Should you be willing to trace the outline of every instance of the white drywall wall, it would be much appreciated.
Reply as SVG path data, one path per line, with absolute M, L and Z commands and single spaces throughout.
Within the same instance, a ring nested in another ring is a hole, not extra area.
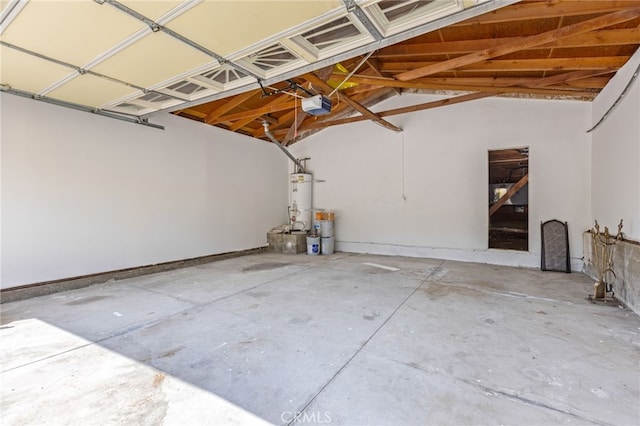
M 171 115 L 154 116 L 151 121 L 167 126 L 165 131 L 123 122 L 4 94 L 1 98 L 2 256 L 2 287 L 7 287 L 258 247 L 266 244 L 266 232 L 272 227 L 286 222 L 287 188 L 287 159 L 277 148 L 270 144 Z
M 336 249 L 348 251 L 435 257 L 512 265 L 540 267 L 540 223 L 553 218 L 569 222 L 570 246 L 575 268 L 581 268 L 582 232 L 589 227 L 589 136 L 585 133 L 590 122 L 591 105 L 584 102 L 492 98 L 387 118 L 405 130 L 397 134 L 370 122 L 362 122 L 330 128 L 292 146 L 292 150 L 297 157 L 312 157 L 308 164 L 315 178 L 327 180 L 314 186 L 314 207 L 336 210 Z M 488 150 L 530 146 L 529 220 L 530 253 L 487 249 L 488 219 Z M 377 106 L 378 111 L 440 99 L 435 96 L 405 94 Z
M 638 78 L 627 94 L 608 117 L 592 134 L 592 219 L 597 220 L 602 227 L 607 226 L 614 234 L 620 219 L 624 220 L 624 231 L 626 237 L 640 241 L 640 78 Z M 640 63 L 640 49 L 635 54 L 610 82 L 593 102 L 593 125 L 601 118 L 622 92 Z

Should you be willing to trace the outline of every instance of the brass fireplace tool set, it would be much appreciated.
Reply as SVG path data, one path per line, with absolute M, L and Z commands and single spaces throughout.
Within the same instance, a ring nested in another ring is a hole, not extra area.
M 618 226 L 618 230 L 615 236 L 610 234 L 608 227 L 604 226 L 604 232 L 600 232 L 600 227 L 596 219 L 595 226 L 590 231 L 591 235 L 592 253 L 592 263 L 596 270 L 598 279 L 594 285 L 594 298 L 606 301 L 608 293 L 611 293 L 611 298 L 614 297 L 613 285 L 617 276 L 613 270 L 613 247 L 617 241 L 622 239 L 623 235 L 622 233 L 623 221 L 621 220 Z

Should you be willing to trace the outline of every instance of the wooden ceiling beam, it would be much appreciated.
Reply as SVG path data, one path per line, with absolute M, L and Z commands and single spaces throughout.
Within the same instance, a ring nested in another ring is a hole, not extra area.
M 636 44 L 640 43 L 640 28 L 634 26 L 633 28 L 613 29 L 606 29 L 589 32 L 566 37 L 541 46 L 532 48 L 576 48 L 585 47 L 608 46 L 615 46 L 632 44 Z
M 236 122 L 229 126 L 228 130 L 232 131 L 236 132 L 235 131 L 243 128 L 248 124 L 252 122 L 257 118 L 260 117 L 260 116 L 256 117 L 251 117 L 236 121 Z
M 296 113 L 294 109 L 281 115 L 278 119 L 274 126 L 281 127 L 281 126 L 290 124 L 294 119 Z M 277 127 L 273 127 L 271 128 L 275 128 Z
M 640 17 L 640 7 L 607 14 L 557 29 L 531 36 L 527 36 L 517 40 L 501 44 L 497 46 L 461 56 L 417 69 L 398 74 L 396 78 L 402 81 L 407 81 L 481 62 L 497 57 L 554 41 L 565 37 L 596 30 L 632 20 Z
M 300 113 L 295 117 L 293 122 L 289 128 L 283 140 L 283 144 L 286 146 L 290 144 L 297 136 L 297 132 L 304 122 L 308 115 L 307 113 L 300 111 Z
M 204 113 L 198 110 L 191 108 L 187 108 L 185 109 L 179 111 L 179 112 L 187 114 L 191 116 L 197 117 L 203 119 L 205 119 L 207 115 L 207 114 Z
M 275 126 L 271 127 L 272 131 L 279 128 L 281 126 L 285 126 L 289 127 L 293 121 L 294 117 L 294 105 L 298 105 L 298 114 L 302 114 L 304 113 L 300 107 L 300 100 L 287 103 L 283 108 L 277 106 L 264 106 L 257 110 L 244 113 L 239 113 L 232 115 L 220 117 L 219 122 L 231 121 L 239 119 L 248 119 L 251 117 L 255 118 L 265 114 L 282 111 L 291 108 L 291 111 L 287 112 L 278 118 L 278 122 Z M 355 94 L 365 91 L 370 91 L 374 89 L 370 87 L 355 87 L 344 91 L 349 94 L 350 97 Z M 260 126 L 254 133 L 253 137 L 259 138 L 264 136 L 264 130 Z M 328 69 L 333 72 L 333 66 L 331 67 Z M 264 111 L 266 108 L 268 111 Z
M 570 81 L 563 83 L 560 85 L 574 88 L 589 89 L 595 89 L 600 90 L 604 88 L 609 82 L 611 78 L 609 77 L 591 77 L 582 79 Z
M 238 129 L 242 128 L 246 125 L 252 122 L 256 119 L 260 117 L 265 114 L 263 114 L 256 116 L 252 116 L 241 119 L 232 124 L 229 128 L 229 130 L 234 131 Z M 289 95 L 283 94 L 276 97 L 261 107 L 270 107 L 274 105 L 277 105 L 285 101 L 289 98 Z
M 585 69 L 601 69 L 620 68 L 628 61 L 628 56 L 608 56 L 606 57 L 578 57 L 564 58 L 530 59 L 490 60 L 461 67 L 456 69 L 457 72 L 501 72 L 524 71 L 546 71 L 551 70 L 555 71 Z M 438 64 L 438 62 L 386 62 L 380 67 L 386 72 L 405 73 Z
M 371 57 L 369 57 L 365 62 L 366 64 L 372 72 L 376 75 L 380 77 L 384 77 L 384 76 L 380 70 L 378 62 L 375 58 Z
M 421 104 L 384 111 L 378 114 L 388 116 L 396 115 L 423 110 L 435 108 L 443 106 L 452 105 L 488 97 L 495 96 L 495 93 L 489 92 L 478 92 L 474 93 L 462 95 L 456 97 L 433 101 Z M 361 116 L 332 120 L 328 122 L 312 124 L 304 128 L 307 129 L 321 128 L 350 123 L 357 122 L 366 120 Z
M 293 109 L 285 113 L 280 116 L 277 121 L 273 126 L 269 126 L 272 132 L 276 130 L 288 130 L 293 123 L 295 118 L 295 110 Z M 265 129 L 261 126 L 252 133 L 253 137 L 260 138 L 265 136 L 264 130 Z M 333 110 L 332 108 L 332 113 L 336 111 L 336 110 L 342 108 L 342 104 L 336 108 L 335 104 Z M 300 112 L 301 108 L 297 111 Z
M 569 82 L 611 73 L 615 72 L 615 69 L 606 69 L 602 70 L 579 70 L 542 78 L 537 81 L 530 81 L 524 84 L 528 87 L 546 87 Z
M 276 130 L 288 130 L 294 120 L 296 112 L 293 108 L 291 111 L 286 112 L 280 116 L 274 124 L 269 128 L 272 132 Z M 253 137 L 259 138 L 265 136 L 264 129 L 262 126 L 253 132 Z M 302 109 L 298 109 L 298 113 L 300 113 Z
M 264 129 L 261 125 L 260 127 L 256 129 L 252 132 L 251 136 L 255 138 L 261 138 L 265 137 L 265 134 Z M 273 134 L 273 131 L 275 131 L 275 129 L 271 129 Z
M 383 117 L 413 112 L 461 103 L 494 96 L 501 92 L 482 91 L 458 96 L 411 106 L 398 108 L 380 112 L 379 115 Z M 309 129 L 320 128 L 363 121 L 363 117 L 357 116 L 319 123 L 315 123 L 305 127 Z M 547 85 L 559 83 L 561 79 L 557 76 L 527 80 L 527 84 L 541 87 Z M 571 81 L 587 77 L 591 74 L 586 71 L 575 71 L 562 74 L 563 81 Z
M 457 27 L 481 24 L 489 24 L 537 19 L 546 19 L 570 16 L 576 16 L 615 12 L 624 9 L 638 7 L 638 0 L 626 0 L 622 1 L 614 0 L 602 0 L 598 1 L 586 0 L 567 1 L 565 0 L 548 0 L 544 1 L 521 3 L 513 5 L 503 9 L 499 9 L 461 22 L 453 25 Z
M 540 79 L 524 78 L 511 80 L 509 84 L 502 85 L 498 85 L 497 81 L 491 86 L 457 84 L 455 77 L 452 83 L 436 83 L 428 81 L 428 79 L 419 79 L 407 82 L 398 81 L 390 78 L 370 77 L 366 77 L 355 75 L 351 77 L 350 81 L 365 84 L 374 84 L 380 86 L 419 90 L 447 90 L 470 91 L 488 91 L 496 93 L 527 93 L 543 95 L 555 95 L 586 96 L 594 93 L 575 90 L 568 88 L 540 89 L 543 87 L 554 85 L 583 78 L 591 77 L 614 72 L 614 69 L 607 69 L 603 70 L 582 70 L 576 71 L 571 75 L 578 76 L 568 81 L 566 73 L 551 77 L 555 79 L 538 86 Z
M 281 115 L 271 128 L 272 131 L 280 129 L 284 126 L 289 130 L 294 122 L 296 112 L 293 109 Z M 347 89 L 342 92 L 351 97 L 358 95 L 361 93 L 370 92 L 380 88 L 381 86 L 360 85 L 356 87 Z M 337 105 L 333 105 L 331 116 L 335 113 L 339 113 L 344 110 L 346 106 L 342 103 L 338 103 Z M 252 136 L 256 138 L 260 138 L 265 136 L 264 129 L 261 127 L 253 131 Z M 304 113 L 299 106 L 297 114 L 301 115 L 306 113 Z M 303 121 L 298 121 L 298 130 L 302 126 Z M 330 66 L 328 70 L 333 71 L 333 66 Z M 305 119 L 305 120 L 309 118 L 308 114 Z M 320 117 L 315 117 L 316 121 Z M 329 73 L 328 79 L 331 75 Z
M 489 215 L 490 217 L 503 205 L 514 195 L 522 189 L 528 182 L 528 174 L 525 174 L 521 179 L 508 189 L 508 190 L 500 199 L 490 206 L 489 211 Z
M 277 124 L 278 122 L 278 120 L 272 117 L 267 114 L 262 114 L 264 115 L 260 116 L 260 119 L 269 123 L 270 124 Z
M 520 165 L 523 161 L 527 161 L 529 157 L 524 157 L 522 158 L 516 158 L 496 159 L 491 159 L 489 160 L 489 164 L 515 164 Z
M 206 124 L 215 124 L 218 117 L 245 102 L 258 93 L 258 90 L 253 90 L 248 92 L 243 93 L 230 98 L 225 102 L 217 108 L 210 112 L 205 119 Z
M 452 41 L 447 42 L 407 44 L 401 43 L 384 48 L 377 52 L 375 57 L 379 60 L 400 57 L 415 57 L 435 55 L 446 55 L 451 54 L 455 55 L 464 54 L 491 48 L 499 44 L 513 42 L 522 38 L 520 37 L 505 37 L 499 38 Z M 626 29 L 602 30 L 570 36 L 548 43 L 522 50 L 530 50 L 554 48 L 574 48 L 604 46 L 611 46 L 635 44 L 640 44 L 640 28 L 628 28 Z
M 402 129 L 385 120 L 348 96 L 341 94 L 341 100 L 362 114 L 366 118 L 375 122 L 388 129 L 398 132 L 402 131 Z M 309 73 L 302 76 L 306 79 L 326 92 L 330 92 L 334 89 L 314 74 L 313 73 Z
M 297 135 L 297 131 L 304 121 L 307 118 L 308 114 L 302 110 L 301 106 L 298 106 L 292 111 L 283 115 L 279 121 L 278 125 L 286 124 L 289 126 L 286 134 L 282 142 L 283 145 L 287 146 L 290 142 L 294 140 Z
M 385 77 L 385 75 L 381 72 L 379 63 L 378 62 L 375 58 L 371 57 L 369 57 L 366 61 L 366 63 L 369 68 L 376 76 L 381 77 Z M 398 88 L 394 88 L 394 93 L 395 91 L 396 95 L 401 95 L 400 89 L 399 91 Z
M 370 91 L 379 89 L 383 86 L 361 85 L 357 85 L 359 86 L 352 87 L 343 91 L 341 91 L 341 93 L 347 96 L 352 97 L 357 96 Z
M 507 87 L 521 84 L 521 82 L 529 79 L 521 77 L 431 77 L 427 77 L 408 82 L 400 82 L 387 78 L 390 86 L 396 87 L 396 83 L 417 83 L 437 85 L 440 87 L 447 87 L 453 85 L 462 85 L 462 86 L 483 88 L 488 87 Z M 605 86 L 610 79 L 607 77 L 591 77 L 578 80 L 574 80 L 564 83 L 572 87 L 589 88 L 601 88 Z M 359 87 L 380 87 L 380 85 L 374 86 L 370 86 L 363 81 Z M 611 70 L 610 73 L 616 72 Z M 360 77 L 359 75 L 356 80 Z
M 258 91 L 253 91 L 197 107 L 191 107 L 175 113 L 256 137 L 264 137 L 263 127 L 256 124 L 259 117 L 269 115 L 272 132 L 285 143 L 291 143 L 321 128 L 344 123 L 373 119 L 364 115 L 351 117 L 354 107 L 347 102 L 354 101 L 380 121 L 394 126 L 383 117 L 509 93 L 582 98 L 592 98 L 610 79 L 610 75 L 626 61 L 632 48 L 640 43 L 640 0 L 581 0 L 577 1 L 557 0 L 525 1 L 469 20 L 442 30 L 444 35 L 439 42 L 413 44 L 409 41 L 382 49 L 366 61 L 367 65 L 350 81 L 360 83 L 355 87 L 341 91 L 339 100 L 335 101 L 330 115 L 294 120 L 295 115 L 305 117 L 300 109 L 295 110 L 294 102 L 251 99 Z M 376 113 L 369 110 L 368 100 L 403 89 L 410 91 L 431 91 L 456 90 L 475 92 L 453 98 Z M 384 76 L 401 75 L 427 69 L 425 76 L 398 81 Z M 564 70 L 580 70 L 583 74 L 567 72 L 544 79 L 529 77 L 544 73 L 556 74 Z M 323 80 L 334 70 L 334 66 L 328 66 L 313 74 Z M 574 47 L 579 55 L 593 46 L 602 48 L 590 50 L 591 57 L 571 58 Z M 361 56 L 342 62 L 350 69 L 362 60 Z M 486 39 L 493 32 L 498 35 L 503 34 L 523 36 Z M 434 67 L 444 67 L 441 78 L 433 74 Z M 531 36 L 536 28 L 550 29 L 554 30 Z M 321 88 L 327 95 L 332 89 L 315 84 L 314 92 Z M 305 75 L 295 80 L 306 88 Z M 519 59 L 505 60 L 501 56 L 522 52 L 511 56 Z M 552 55 L 547 51 L 557 48 L 564 49 Z M 444 62 L 431 62 L 440 57 L 433 55 L 442 55 Z M 425 36 L 415 40 L 433 40 Z M 483 38 L 473 40 L 479 33 Z
M 342 117 L 346 115 L 351 115 L 352 110 L 347 104 L 341 103 L 338 107 L 333 109 L 330 115 L 314 117 L 314 120 L 309 120 L 301 127 L 300 132 L 304 133 L 310 130 L 315 130 L 323 127 L 322 124 L 326 122 L 333 122 L 333 120 L 337 120 L 337 117 Z M 359 97 L 357 101 L 364 105 L 368 105 L 393 93 L 393 89 L 388 87 L 383 87 Z M 361 115 L 358 115 L 359 121 L 367 120 L 367 118 Z
M 501 94 L 526 95 L 541 97 L 549 97 L 553 98 L 568 97 L 576 99 L 581 98 L 591 100 L 598 94 L 597 91 L 581 88 L 575 88 L 564 86 L 553 86 L 541 88 L 534 88 L 527 86 L 515 86 L 511 87 L 497 87 L 491 88 L 479 87 L 471 91 L 482 91 L 491 92 L 497 95 Z M 452 89 L 450 90 L 465 91 L 469 91 L 471 90 L 457 89 Z M 447 90 L 440 87 L 440 89 L 430 89 L 433 90 Z
M 172 113 L 173 114 L 179 116 L 196 121 L 205 123 L 204 122 L 204 118 L 192 115 L 188 113 L 183 110 L 179 110 Z
M 286 110 L 294 107 L 294 101 L 287 102 L 278 104 L 265 107 L 261 107 L 241 112 L 218 117 L 210 121 L 209 124 L 217 124 L 225 122 L 230 122 L 251 117 L 258 117 L 264 114 L 266 114 Z
M 283 113 L 271 127 L 272 132 L 277 129 L 281 129 L 284 125 L 288 130 L 294 123 L 296 115 L 301 116 L 307 114 L 302 111 L 299 100 L 294 100 L 294 104 L 299 105 L 290 111 Z M 315 71 L 325 80 L 329 78 L 334 68 L 334 64 Z M 261 126 L 253 132 L 253 137 L 259 138 L 265 136 L 264 130 Z M 311 84 L 307 82 L 303 83 L 298 82 L 302 86 L 307 85 L 309 90 L 312 90 Z M 301 121 L 298 126 L 301 124 Z

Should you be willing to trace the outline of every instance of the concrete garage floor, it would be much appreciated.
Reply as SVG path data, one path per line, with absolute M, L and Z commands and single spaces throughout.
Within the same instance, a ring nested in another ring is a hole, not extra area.
M 581 274 L 567 274 L 447 261 L 338 253 L 330 256 L 258 254 L 190 268 L 109 283 L 2 305 L 1 351 L 1 420 L 4 425 L 60 424 L 227 424 L 290 423 L 298 412 L 298 423 L 363 425 L 486 424 L 574 424 L 629 425 L 640 423 L 640 318 L 626 309 L 593 305 L 586 300 L 593 282 Z M 364 264 L 371 263 L 398 268 L 396 272 Z

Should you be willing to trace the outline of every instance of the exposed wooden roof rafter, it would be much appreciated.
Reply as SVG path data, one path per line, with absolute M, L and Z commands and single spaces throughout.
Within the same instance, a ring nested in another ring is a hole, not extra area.
M 383 119 L 378 115 L 374 113 L 364 106 L 345 94 L 341 95 L 341 100 L 360 113 L 366 118 L 375 122 L 386 128 L 397 132 L 402 131 L 402 129 Z M 323 90 L 327 92 L 331 92 L 334 89 L 313 73 L 308 73 L 304 75 L 305 79 L 318 86 Z
M 564 73 L 551 77 L 542 84 L 540 84 L 541 79 L 521 78 L 517 79 L 513 78 L 508 81 L 501 82 L 491 79 L 487 79 L 491 84 L 483 87 L 481 84 L 470 85 L 454 84 L 457 79 L 453 79 L 454 83 L 442 83 L 426 79 L 418 79 L 411 81 L 399 81 L 392 78 L 363 76 L 355 75 L 351 77 L 351 81 L 364 84 L 397 88 L 421 90 L 447 90 L 470 91 L 486 90 L 501 93 L 513 93 L 530 92 L 525 88 L 538 88 L 565 83 L 590 77 L 594 77 L 615 72 L 615 68 L 605 68 L 598 70 L 578 70 L 574 73 Z M 589 95 L 593 93 L 574 90 L 571 92 Z M 555 92 L 541 91 L 536 93 L 545 94 L 557 93 L 557 89 Z M 566 79 L 566 75 L 579 76 L 579 78 Z M 568 95 L 571 88 L 566 88 Z
M 380 65 L 376 59 L 377 58 L 370 57 L 366 60 L 366 64 L 367 64 L 369 68 L 376 76 L 380 77 L 384 77 L 384 75 L 380 69 Z M 398 95 L 402 94 L 398 88 L 394 88 L 394 92 Z
M 569 36 L 596 30 L 635 19 L 640 17 L 640 7 L 637 8 L 622 10 L 550 31 L 502 43 L 496 46 L 441 62 L 399 74 L 394 77 L 400 80 L 406 81 L 442 72 L 494 58 L 535 46 L 551 42 Z
M 267 119 L 271 123 L 270 130 L 283 144 L 289 145 L 326 127 L 367 120 L 371 120 L 396 131 L 401 129 L 384 119 L 389 116 L 457 104 L 494 96 L 501 96 L 592 101 L 640 46 L 640 0 L 522 0 L 522 1 L 409 40 L 381 48 L 366 58 L 361 55 L 342 60 L 341 65 L 350 70 L 362 63 L 366 64 L 347 80 L 354 86 L 335 91 L 333 87 L 350 73 L 338 73 L 333 64 L 316 71 L 295 77 L 296 83 L 313 93 L 335 93 L 331 113 L 320 116 L 310 116 L 303 112 L 298 99 L 282 97 L 256 96 L 257 90 L 182 110 L 176 114 L 266 140 L 261 121 Z M 382 100 L 401 93 L 425 93 L 446 94 L 449 98 L 377 112 L 371 111 L 371 106 Z M 280 89 L 287 86 L 282 82 L 272 85 Z M 461 93 L 452 97 L 451 92 Z
M 246 118 L 237 121 L 229 127 L 229 130 L 234 131 L 243 127 L 247 124 L 250 123 L 258 118 L 262 117 L 264 114 L 256 116 L 250 116 Z M 267 108 L 276 105 L 280 104 L 289 99 L 289 95 L 283 94 L 275 97 L 264 106 Z
M 544 71 L 550 69 L 556 71 L 586 69 L 598 69 L 619 68 L 626 62 L 625 58 L 616 56 L 608 56 L 604 57 L 564 58 L 557 58 L 488 60 L 478 63 L 467 65 L 456 69 L 459 76 L 463 76 L 465 72 L 474 72 L 472 73 L 503 71 Z M 439 62 L 388 62 L 382 69 L 387 72 L 397 72 L 408 73 L 414 70 L 424 69 L 439 64 Z M 416 79 L 405 80 L 397 78 L 402 81 L 411 81 Z
M 505 92 L 506 88 L 505 90 L 493 92 L 477 92 L 431 102 L 379 112 L 378 114 L 383 117 L 413 112 L 461 103 L 494 96 Z M 587 77 L 592 74 L 584 71 L 566 72 L 561 76 L 556 76 L 529 80 L 527 84 L 538 87 L 543 87 L 546 85 L 556 84 L 562 81 L 570 81 Z M 361 117 L 351 117 L 320 123 L 321 127 L 326 127 L 351 123 L 365 120 Z M 311 124 L 308 129 L 315 128 Z
M 206 116 L 205 121 L 208 124 L 215 124 L 217 123 L 216 119 L 225 113 L 240 105 L 251 98 L 259 92 L 257 90 L 253 90 L 236 96 L 231 98 L 226 102 L 221 105 Z
M 453 27 L 458 27 L 482 24 L 494 24 L 499 23 L 530 20 L 533 16 L 537 19 L 550 19 L 568 16 L 579 16 L 593 14 L 600 14 L 614 12 L 622 9 L 638 7 L 638 0 L 572 0 L 568 1 L 564 0 L 544 0 L 540 1 L 534 1 L 517 3 L 507 8 L 497 10 L 453 25 Z
M 236 120 L 245 119 L 251 117 L 259 117 L 265 114 L 277 112 L 286 110 L 290 109 L 295 106 L 294 102 L 293 100 L 288 102 L 280 103 L 276 105 L 262 106 L 256 109 L 252 109 L 236 113 L 219 116 L 208 123 L 211 124 L 215 124 L 227 122 L 231 122 Z
M 399 44 L 384 48 L 376 54 L 376 58 L 384 59 L 410 56 L 414 57 L 450 54 L 454 55 L 465 54 L 493 47 L 496 43 L 496 38 L 437 42 L 431 43 Z M 597 46 L 611 46 L 635 44 L 640 43 L 640 28 L 625 28 L 623 29 L 601 30 L 586 34 L 579 34 L 556 40 L 552 42 L 523 49 L 524 51 L 554 48 L 579 48 Z M 503 42 L 514 42 L 522 37 L 505 37 L 500 39 Z

